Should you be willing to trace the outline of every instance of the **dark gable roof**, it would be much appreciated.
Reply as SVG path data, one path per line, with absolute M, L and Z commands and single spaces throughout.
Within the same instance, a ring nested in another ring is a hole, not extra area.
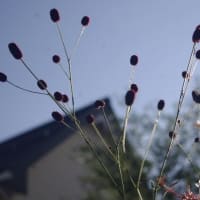
M 15 192 L 19 192 L 26 193 L 26 181 L 27 177 L 26 175 L 28 167 L 51 150 L 73 134 L 73 131 L 65 127 L 61 124 L 55 121 L 51 121 L 39 127 L 33 129 L 13 138 L 6 141 L 0 144 L 0 187 L 11 190 Z M 94 105 L 92 104 L 77 111 L 76 114 L 77 117 L 82 124 L 85 124 L 85 116 L 91 113 L 97 116 L 102 112 L 95 111 Z M 112 115 L 113 121 L 117 122 L 115 116 L 111 107 L 109 99 L 105 99 L 106 104 L 105 111 L 107 114 Z M 67 123 L 74 126 L 67 116 L 65 119 Z

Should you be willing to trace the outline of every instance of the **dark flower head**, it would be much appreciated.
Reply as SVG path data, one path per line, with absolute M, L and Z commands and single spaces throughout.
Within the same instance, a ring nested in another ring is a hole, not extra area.
M 200 102 L 200 95 L 199 91 L 195 90 L 193 90 L 192 93 L 192 97 L 194 102 L 199 104 Z
M 88 16 L 84 16 L 81 21 L 81 24 L 84 26 L 88 26 L 89 22 L 90 22 L 90 18 Z
M 50 10 L 50 16 L 51 20 L 55 23 L 59 21 L 60 19 L 59 13 L 57 9 L 54 8 Z
M 133 84 L 135 83 L 131 84 L 131 85 L 130 89 L 136 91 L 134 92 L 138 92 L 138 88 L 137 84 Z
M 125 96 L 125 103 L 127 106 L 131 106 L 133 103 L 135 99 L 135 91 L 134 90 L 131 90 L 127 91 L 127 92 Z
M 86 120 L 88 124 L 92 124 L 93 123 L 95 118 L 94 119 L 94 115 L 90 114 L 86 116 Z
M 42 90 L 45 90 L 47 87 L 47 85 L 45 81 L 43 80 L 38 80 L 37 83 L 38 87 Z
M 100 109 L 105 107 L 105 101 L 101 100 L 96 100 L 95 104 L 94 105 L 96 109 Z
M 6 82 L 7 81 L 7 77 L 4 73 L 0 72 L 0 82 Z
M 195 143 L 199 143 L 200 142 L 200 138 L 198 137 L 197 136 L 194 140 Z
M 196 51 L 196 58 L 199 59 L 200 59 L 200 49 Z
M 58 122 L 62 122 L 64 119 L 63 115 L 58 112 L 59 111 L 54 111 L 53 113 L 52 111 L 52 116 L 54 120 Z
M 60 57 L 57 55 L 53 55 L 52 60 L 54 63 L 59 63 L 60 61 Z
M 18 60 L 22 58 L 23 56 L 21 51 L 15 43 L 9 43 L 8 46 L 10 52 L 14 58 Z
M 182 77 L 184 78 L 188 78 L 188 73 L 185 71 L 182 72 Z
M 134 55 L 132 55 L 130 59 L 130 64 L 134 66 L 137 65 L 138 61 L 138 56 Z
M 63 103 L 67 103 L 69 101 L 69 97 L 65 94 L 63 94 L 62 97 L 62 101 Z
M 172 131 L 169 132 L 169 137 L 175 139 L 176 135 L 176 133 Z
M 198 43 L 200 40 L 200 25 L 198 25 L 195 30 L 192 37 L 192 40 L 194 43 Z
M 61 101 L 63 97 L 63 96 L 60 92 L 56 91 L 54 94 L 54 98 L 58 101 Z
M 157 105 L 157 109 L 159 110 L 163 110 L 163 109 L 165 105 L 165 101 L 163 100 L 159 100 L 158 104 Z

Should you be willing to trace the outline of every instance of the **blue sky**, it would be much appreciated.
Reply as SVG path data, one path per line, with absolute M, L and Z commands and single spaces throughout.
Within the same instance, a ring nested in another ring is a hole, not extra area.
M 22 0 L 15 1 L 9 0 L 1 2 L 0 11 L 1 15 L 0 22 L 1 29 L 0 46 L 0 71 L 6 73 L 9 80 L 21 86 L 34 90 L 38 90 L 35 81 L 19 61 L 13 59 L 8 50 L 7 45 L 11 42 L 16 42 L 22 51 L 26 62 L 31 65 L 32 70 L 41 78 L 46 80 L 50 91 L 60 90 L 69 94 L 69 84 L 59 68 L 50 60 L 54 53 L 61 55 L 64 62 L 64 55 L 55 25 L 50 21 L 49 12 L 51 8 L 58 8 L 61 18 L 60 25 L 68 50 L 72 50 L 81 29 L 80 21 L 83 16 L 87 15 L 91 17 L 91 22 L 84 34 L 72 62 L 75 97 L 77 109 L 86 105 L 99 98 L 110 97 L 117 113 L 122 116 L 124 95 L 129 85 L 131 67 L 129 61 L 131 54 L 137 54 L 139 58 L 139 63 L 135 68 L 134 81 L 139 87 L 139 92 L 134 106 L 135 110 L 142 111 L 146 104 L 157 104 L 158 99 L 165 99 L 167 105 L 166 110 L 170 110 L 178 98 L 182 81 L 181 73 L 186 67 L 192 45 L 191 37 L 195 27 L 200 23 L 199 9 L 200 5 L 200 0 L 167 0 L 128 0 L 124 1 L 110 0 L 64 0 L 36 0 L 32 1 Z M 43 123 L 51 120 L 51 111 L 58 109 L 51 100 L 46 97 L 25 93 L 14 88 L 7 84 L 1 83 L 0 88 L 1 97 L 0 112 L 0 141 L 4 140 Z

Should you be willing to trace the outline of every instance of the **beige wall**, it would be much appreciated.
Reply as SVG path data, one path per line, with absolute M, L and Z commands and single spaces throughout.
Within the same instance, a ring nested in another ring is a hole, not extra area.
M 47 154 L 31 167 L 28 172 L 28 196 L 24 197 L 20 195 L 15 195 L 12 200 L 65 200 L 81 200 L 85 193 L 84 188 L 80 181 L 80 178 L 88 173 L 87 169 L 84 165 L 82 158 L 81 160 L 79 149 L 81 145 L 85 144 L 85 143 L 78 133 L 74 133 L 71 137 L 67 138 L 63 143 L 59 145 Z

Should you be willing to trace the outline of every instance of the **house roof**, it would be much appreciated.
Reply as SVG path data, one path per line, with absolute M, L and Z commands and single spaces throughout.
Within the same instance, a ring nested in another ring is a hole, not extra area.
M 51 150 L 73 134 L 75 132 L 59 123 L 54 121 L 51 121 L 44 124 L 29 131 L 23 133 L 0 144 L 0 185 L 4 190 L 8 190 L 14 192 L 26 193 L 27 187 L 26 189 L 27 173 L 27 169 L 35 162 Z M 96 112 L 93 103 L 77 111 L 76 114 L 77 117 L 82 124 L 85 124 L 85 116 L 92 113 L 97 117 L 102 112 Z M 117 121 L 110 103 L 109 99 L 105 99 L 106 106 L 104 111 L 112 117 L 112 121 L 116 123 Z M 68 122 L 68 124 L 73 125 L 68 116 L 66 116 L 64 120 Z M 60 131 L 65 130 L 67 131 Z

